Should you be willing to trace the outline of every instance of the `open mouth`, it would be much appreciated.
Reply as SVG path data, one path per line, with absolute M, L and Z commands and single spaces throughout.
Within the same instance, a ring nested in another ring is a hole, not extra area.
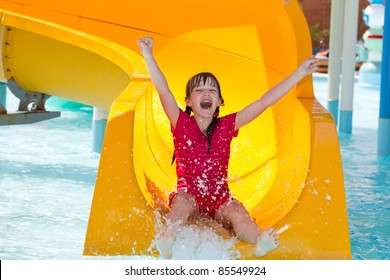
M 200 105 L 202 108 L 203 109 L 210 109 L 212 106 L 212 102 L 207 100 L 206 101 L 202 101 L 200 104 Z

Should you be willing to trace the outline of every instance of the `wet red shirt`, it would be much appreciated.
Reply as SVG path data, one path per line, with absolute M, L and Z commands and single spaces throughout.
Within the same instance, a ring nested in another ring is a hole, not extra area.
M 193 116 L 190 116 L 182 111 L 180 112 L 176 127 L 173 132 L 176 162 L 176 170 L 178 179 L 177 186 L 177 191 L 185 191 L 193 195 L 198 204 L 201 214 L 206 214 L 214 218 L 215 211 L 230 198 L 230 193 L 227 181 L 229 159 L 230 157 L 230 146 L 232 139 L 238 135 L 238 131 L 234 129 L 235 125 L 236 113 L 219 118 L 219 122 L 212 135 L 210 152 L 208 154 L 208 143 L 207 138 L 200 130 Z

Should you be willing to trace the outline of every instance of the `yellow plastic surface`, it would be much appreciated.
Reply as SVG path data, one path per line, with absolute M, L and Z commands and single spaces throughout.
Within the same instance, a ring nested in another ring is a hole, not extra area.
M 85 255 L 107 255 L 156 254 L 150 247 L 154 234 L 154 222 L 153 209 L 166 205 L 168 196 L 175 184 L 175 166 L 170 165 L 173 148 L 169 124 L 163 112 L 135 42 L 141 35 L 155 36 L 155 54 L 172 90 L 184 108 L 185 85 L 189 77 L 200 71 L 212 71 L 219 79 L 226 105 L 220 109 L 222 115 L 240 110 L 290 73 L 311 51 L 309 32 L 303 15 L 296 1 L 268 1 L 244 0 L 239 2 L 202 0 L 192 1 L 173 0 L 169 1 L 152 0 L 146 1 L 117 0 L 113 1 L 74 0 L 61 3 L 49 0 L 0 1 L 2 32 L 2 55 L 3 81 L 13 77 L 26 90 L 43 92 L 92 105 L 110 111 L 98 173 L 84 249 Z M 311 78 L 307 77 L 280 101 L 252 123 L 240 130 L 238 138 L 234 139 L 229 170 L 229 182 L 233 195 L 244 204 L 262 228 L 273 226 L 284 230 L 280 235 L 280 246 L 265 257 L 271 259 L 351 259 L 342 168 L 337 132 L 332 117 L 314 98 Z M 240 241 L 237 246 L 243 258 L 252 258 L 253 246 Z

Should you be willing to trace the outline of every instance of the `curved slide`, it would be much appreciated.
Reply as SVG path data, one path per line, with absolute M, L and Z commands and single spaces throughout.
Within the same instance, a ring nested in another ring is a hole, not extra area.
M 140 36 L 148 35 L 156 38 L 156 57 L 183 108 L 185 84 L 190 76 L 201 71 L 211 71 L 219 78 L 226 106 L 222 107 L 221 114 L 237 111 L 258 97 L 288 74 L 311 53 L 307 24 L 296 1 L 265 1 L 243 0 L 238 4 L 233 2 L 200 0 L 190 2 L 178 0 L 165 1 L 153 0 L 147 2 L 118 0 L 114 6 L 108 1 L 72 0 L 63 4 L 48 0 L 22 1 L 0 1 L 3 81 L 14 78 L 18 85 L 29 92 L 42 92 L 91 105 L 109 111 L 109 115 L 85 243 L 84 255 L 114 255 L 157 254 L 149 248 L 155 235 L 153 210 L 165 206 L 175 183 L 175 166 L 170 164 L 173 148 L 169 125 L 160 105 L 135 42 Z M 336 129 L 332 117 L 314 98 L 311 80 L 309 76 L 295 87 L 291 92 L 254 122 L 240 130 L 238 138 L 233 140 L 231 162 L 229 168 L 229 182 L 233 195 L 244 204 L 262 228 L 273 226 L 280 231 L 280 246 L 265 257 L 271 259 L 351 259 L 341 159 Z M 240 241 L 236 246 L 240 251 L 242 258 L 252 258 L 253 246 Z

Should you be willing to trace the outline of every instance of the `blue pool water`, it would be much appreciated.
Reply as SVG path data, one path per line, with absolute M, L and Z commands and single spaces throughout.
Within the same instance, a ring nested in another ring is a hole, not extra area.
M 90 107 L 61 105 L 62 117 L 30 125 L 0 127 L 0 251 L 0 259 L 84 259 L 82 252 L 99 159 L 99 155 L 91 151 L 92 143 L 92 111 Z M 362 87 L 355 85 L 353 127 L 352 135 L 340 135 L 340 140 L 344 171 L 352 252 L 353 259 L 390 259 L 390 157 L 378 157 L 376 153 L 377 132 L 379 105 L 379 89 L 375 87 Z M 326 104 L 327 86 L 326 77 L 314 76 L 315 93 L 321 103 Z M 6 107 L 11 111 L 17 109 L 17 101 L 9 94 Z M 56 110 L 59 104 L 49 98 L 47 106 L 49 110 Z M 218 255 L 208 257 L 218 259 L 225 258 Z M 218 243 L 208 236 L 211 244 Z M 205 252 L 210 252 L 208 244 Z

